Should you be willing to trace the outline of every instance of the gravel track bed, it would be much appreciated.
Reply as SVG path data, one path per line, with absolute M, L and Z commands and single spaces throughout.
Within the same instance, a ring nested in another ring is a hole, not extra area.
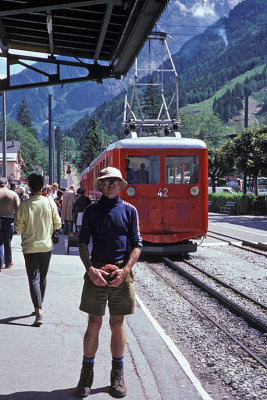
M 199 306 L 204 309 L 235 336 L 242 341 L 263 360 L 266 350 L 267 336 L 250 327 L 240 318 L 232 314 L 217 302 L 199 289 L 192 286 L 187 280 L 157 261 L 149 261 L 141 260 L 134 266 L 136 291 L 156 319 L 189 361 L 194 372 L 206 390 L 214 400 L 262 400 L 267 398 L 266 369 L 257 362 L 194 308 L 183 297 L 179 295 L 156 274 L 150 269 L 149 264 L 193 300 L 197 300 Z M 217 246 L 215 247 L 199 247 L 198 252 L 191 256 L 190 261 L 266 305 L 266 294 L 267 262 L 266 258 L 228 246 Z M 237 303 L 258 317 L 266 320 L 266 316 L 258 307 L 231 294 Z M 198 273 L 201 280 L 210 282 L 209 278 L 204 278 L 203 274 Z M 217 283 L 212 286 L 219 290 Z M 189 265 L 188 269 L 192 274 L 192 269 Z M 186 269 L 184 262 L 181 266 Z

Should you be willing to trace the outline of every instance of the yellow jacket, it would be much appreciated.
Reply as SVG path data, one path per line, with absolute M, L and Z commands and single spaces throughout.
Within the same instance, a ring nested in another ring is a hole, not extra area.
M 15 231 L 21 234 L 23 253 L 27 254 L 28 253 L 47 252 L 52 250 L 53 246 L 51 237 L 53 232 L 52 213 L 53 215 L 54 229 L 59 229 L 61 226 L 61 220 L 59 216 L 55 202 L 41 195 L 35 195 L 28 199 L 23 201 L 20 205 L 16 213 Z

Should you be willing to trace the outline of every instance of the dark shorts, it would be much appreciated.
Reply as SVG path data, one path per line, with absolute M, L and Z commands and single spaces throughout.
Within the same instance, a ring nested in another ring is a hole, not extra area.
M 133 314 L 135 311 L 135 293 L 133 281 L 134 281 L 133 273 L 131 271 L 127 276 L 123 283 L 117 287 L 96 286 L 90 279 L 87 273 L 85 274 L 84 279 L 84 284 L 81 299 L 80 310 L 85 312 L 89 314 L 98 315 L 104 315 L 106 306 L 108 304 L 110 315 L 124 315 Z

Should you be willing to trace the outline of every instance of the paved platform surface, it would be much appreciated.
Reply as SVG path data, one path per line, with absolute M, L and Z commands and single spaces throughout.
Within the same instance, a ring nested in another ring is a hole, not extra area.
M 14 265 L 11 269 L 0 272 L 0 396 L 0 400 L 58 400 L 73 399 L 73 389 L 78 382 L 82 359 L 82 342 L 87 320 L 87 315 L 78 310 L 83 281 L 84 268 L 79 258 L 77 248 L 70 249 L 69 255 L 66 254 L 66 244 L 67 236 L 60 234 L 60 244 L 55 246 L 48 275 L 47 290 L 44 305 L 44 324 L 41 328 L 31 327 L 34 318 L 31 314 L 33 309 L 30 297 L 19 235 L 14 236 L 12 243 Z M 127 343 L 125 357 L 125 379 L 128 393 L 125 399 L 132 400 L 212 400 L 194 376 L 189 365 L 182 355 L 153 319 L 140 300 L 137 305 L 136 315 L 126 317 L 125 326 Z M 108 324 L 108 316 L 105 316 L 101 331 L 99 348 L 96 356 L 94 384 L 89 398 L 102 400 L 111 399 L 108 393 L 111 358 L 109 347 L 110 335 Z
M 209 231 L 215 231 L 219 228 L 221 234 L 229 235 L 234 238 L 239 238 L 240 240 L 251 241 L 253 242 L 267 244 L 267 216 L 261 216 L 239 215 L 230 215 L 214 213 L 209 213 Z

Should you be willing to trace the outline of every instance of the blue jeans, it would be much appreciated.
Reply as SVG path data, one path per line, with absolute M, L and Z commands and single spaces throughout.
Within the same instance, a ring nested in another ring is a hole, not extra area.
M 0 217 L 0 268 L 3 268 L 5 263 L 6 266 L 12 263 L 12 259 L 11 242 L 13 237 L 14 227 L 13 223 L 15 219 L 11 218 L 8 218 Z

